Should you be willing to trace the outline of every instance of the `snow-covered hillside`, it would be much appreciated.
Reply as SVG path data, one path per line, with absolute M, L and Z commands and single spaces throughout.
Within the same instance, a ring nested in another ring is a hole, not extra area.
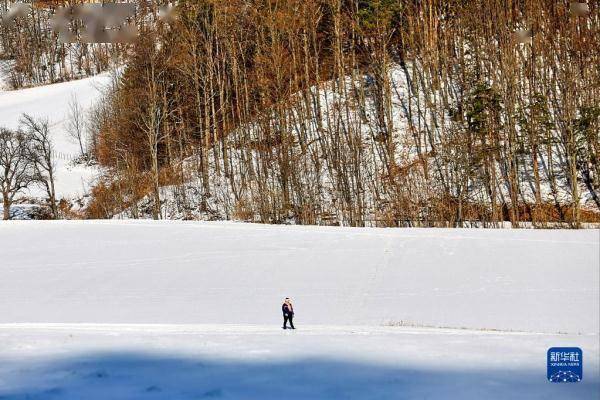
M 233 399 L 508 399 L 594 399 L 600 389 L 598 331 L 599 231 L 371 229 L 327 228 L 218 223 L 131 221 L 101 221 L 12 222 L 0 223 L 0 399 L 122 400 L 143 399 L 193 400 L 214 398 Z M 553 384 L 546 381 L 546 351 L 553 346 L 578 346 L 584 353 L 584 381 L 574 384 Z M 294 299 L 297 331 L 281 330 L 280 300 L 287 295 Z
M 382 150 L 361 152 L 355 158 L 342 161 L 348 171 L 357 170 L 366 182 L 359 182 L 355 176 L 347 177 L 348 181 L 338 182 L 343 173 L 329 164 L 327 151 L 315 149 L 322 139 L 323 132 L 337 132 L 341 125 L 348 136 L 359 137 L 365 148 L 376 149 L 381 143 L 376 97 L 371 94 L 373 77 L 369 75 L 346 77 L 342 84 L 335 80 L 327 81 L 290 96 L 290 105 L 282 115 L 277 107 L 268 108 L 261 117 L 240 126 L 224 139 L 228 157 L 217 162 L 218 156 L 210 156 L 206 162 L 209 192 L 203 184 L 203 176 L 199 174 L 201 162 L 197 152 L 178 163 L 173 169 L 182 173 L 183 183 L 164 186 L 159 191 L 161 217 L 165 219 L 223 220 L 242 219 L 247 221 L 290 222 L 308 223 L 297 215 L 308 198 L 314 199 L 315 207 L 320 210 L 310 224 L 350 223 L 347 213 L 351 207 L 363 210 L 362 222 L 367 226 L 399 225 L 406 222 L 396 216 L 393 223 L 385 218 L 386 213 L 400 215 L 410 213 L 408 205 L 398 211 L 387 208 L 397 200 L 390 196 L 393 190 L 382 190 L 386 183 L 377 179 L 386 173 L 387 157 Z M 435 151 L 420 148 L 415 142 L 415 127 L 426 126 L 440 136 L 452 130 L 450 117 L 446 116 L 440 121 L 440 126 L 429 121 L 423 109 L 430 101 L 414 88 L 413 67 L 393 65 L 387 75 L 391 86 L 390 101 L 390 123 L 392 130 L 395 164 L 413 178 L 398 182 L 403 191 L 410 192 L 422 213 L 410 220 L 416 224 L 429 220 L 433 202 L 450 193 L 457 198 L 460 191 L 446 193 L 439 187 L 452 178 L 438 174 L 463 168 L 458 166 L 440 168 L 448 160 L 457 160 L 464 155 L 462 150 L 448 156 L 444 162 L 434 159 Z M 276 216 L 266 214 L 257 199 L 263 198 L 266 186 L 273 202 L 279 202 L 284 189 L 278 184 L 279 177 L 290 173 L 282 170 L 288 164 L 272 162 L 263 163 L 264 150 L 255 145 L 272 131 L 289 129 L 294 142 L 289 151 L 298 180 L 292 196 L 303 200 Z M 541 199 L 548 204 L 570 204 L 570 184 L 564 179 L 553 189 L 548 180 L 541 179 L 540 187 Z M 115 218 L 153 218 L 155 197 L 153 193 L 149 193 L 128 209 L 112 210 Z M 519 181 L 523 184 L 519 191 L 522 201 L 532 204 L 536 202 L 532 168 L 533 161 L 522 155 Z M 482 180 L 477 178 L 471 182 L 469 203 L 486 204 L 488 195 Z M 419 153 L 426 154 L 429 173 L 433 174 L 427 185 L 410 186 L 423 178 Z M 587 187 L 580 182 L 581 206 L 593 212 L 597 211 Z M 498 195 L 497 204 L 510 204 L 510 185 L 503 181 L 497 185 Z M 345 185 L 362 187 L 344 200 L 338 188 Z M 261 183 L 248 171 L 255 171 L 273 178 Z M 337 151 L 344 153 L 352 144 L 336 142 Z M 545 155 L 539 155 L 538 160 L 545 170 L 550 165 Z M 505 218 L 495 226 L 510 227 L 507 216 L 497 216 Z M 507 176 L 502 166 L 496 165 L 496 176 Z M 450 221 L 434 220 L 430 221 L 441 226 L 452 226 Z M 365 94 L 359 95 L 357 87 L 363 87 Z M 532 226 L 526 221 L 521 221 L 521 226 Z M 436 193 L 426 191 L 438 187 Z M 251 144 L 239 145 L 248 139 Z M 265 125 L 272 127 L 265 132 Z M 318 188 L 313 191 L 304 188 Z
M 54 158 L 56 165 L 56 189 L 58 199 L 64 198 L 69 199 L 79 198 L 87 192 L 91 184 L 98 173 L 96 168 L 80 165 L 72 166 L 72 161 L 80 155 L 79 145 L 67 132 L 66 124 L 69 113 L 69 102 L 75 97 L 84 112 L 96 101 L 100 98 L 102 91 L 110 82 L 110 75 L 106 73 L 95 77 L 74 81 L 32 88 L 12 91 L 3 91 L 0 84 L 0 127 L 15 129 L 19 127 L 19 120 L 23 114 L 28 114 L 37 119 L 48 119 L 54 147 Z M 33 188 L 22 194 L 33 197 L 44 197 L 45 194 L 41 188 Z

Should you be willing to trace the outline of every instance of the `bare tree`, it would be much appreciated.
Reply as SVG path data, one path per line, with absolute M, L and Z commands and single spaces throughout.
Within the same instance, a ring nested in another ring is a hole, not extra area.
M 78 144 L 82 158 L 86 158 L 86 152 L 84 143 L 85 141 L 85 119 L 84 112 L 78 100 L 77 96 L 74 92 L 69 100 L 68 109 L 68 118 L 66 128 L 68 133 Z
M 10 219 L 10 208 L 17 194 L 30 185 L 35 179 L 33 163 L 28 153 L 29 139 L 25 133 L 21 131 L 16 131 L 0 128 L 0 189 L 2 193 L 3 201 L 3 216 L 4 220 Z
M 58 217 L 56 201 L 55 183 L 55 179 L 54 148 L 49 133 L 48 120 L 36 120 L 27 114 L 23 114 L 20 122 L 25 128 L 30 141 L 29 151 L 29 155 L 35 171 L 35 178 L 36 182 L 42 185 L 47 193 L 52 214 L 54 218 Z

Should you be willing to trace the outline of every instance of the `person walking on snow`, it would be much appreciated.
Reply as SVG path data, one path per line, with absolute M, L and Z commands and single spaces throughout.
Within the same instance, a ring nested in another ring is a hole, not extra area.
M 287 322 L 289 321 L 291 330 L 292 329 L 296 329 L 295 328 L 293 324 L 293 319 L 294 313 L 292 304 L 290 298 L 285 298 L 285 300 L 282 306 L 282 309 L 284 321 L 283 329 L 287 329 Z

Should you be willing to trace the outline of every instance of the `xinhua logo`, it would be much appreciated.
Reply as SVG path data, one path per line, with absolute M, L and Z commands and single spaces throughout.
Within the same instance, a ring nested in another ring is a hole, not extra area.
M 574 382 L 579 382 L 583 379 L 582 368 L 582 349 L 575 347 L 552 347 L 547 352 L 547 379 L 551 382 L 561 383 Z

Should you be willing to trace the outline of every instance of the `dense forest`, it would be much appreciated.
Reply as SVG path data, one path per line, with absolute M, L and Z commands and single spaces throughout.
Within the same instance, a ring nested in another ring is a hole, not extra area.
M 159 18 L 160 3 L 140 2 L 135 19 L 140 34 L 133 44 L 61 44 L 52 31 L 43 36 L 43 46 L 15 43 L 26 22 L 2 32 L 4 56 L 17 61 L 13 69 L 15 87 L 100 72 L 111 64 L 124 65 L 112 89 L 88 117 L 90 153 L 104 168 L 104 175 L 95 188 L 85 216 L 91 218 L 129 217 L 231 219 L 276 223 L 335 224 L 358 226 L 499 226 L 506 220 L 513 226 L 578 226 L 585 221 L 600 221 L 600 42 L 600 11 L 596 2 L 582 3 L 551 0 L 307 0 L 179 0 L 170 18 Z M 37 13 L 51 13 L 53 8 L 44 8 Z M 65 63 L 67 53 L 76 60 Z
M 82 5 L 89 2 L 84 0 L 37 0 L 22 2 L 3 0 L 0 4 L 0 61 L 8 62 L 8 82 L 13 89 L 17 89 L 72 80 L 96 74 L 126 62 L 128 47 L 126 43 L 96 43 L 85 35 L 86 31 L 85 27 L 84 16 L 75 17 L 73 7 Z M 151 8 L 140 5 L 134 23 L 139 25 L 144 22 L 142 15 L 153 12 Z M 64 26 L 59 26 L 57 22 L 62 22 Z M 68 38 L 66 32 L 71 34 Z

